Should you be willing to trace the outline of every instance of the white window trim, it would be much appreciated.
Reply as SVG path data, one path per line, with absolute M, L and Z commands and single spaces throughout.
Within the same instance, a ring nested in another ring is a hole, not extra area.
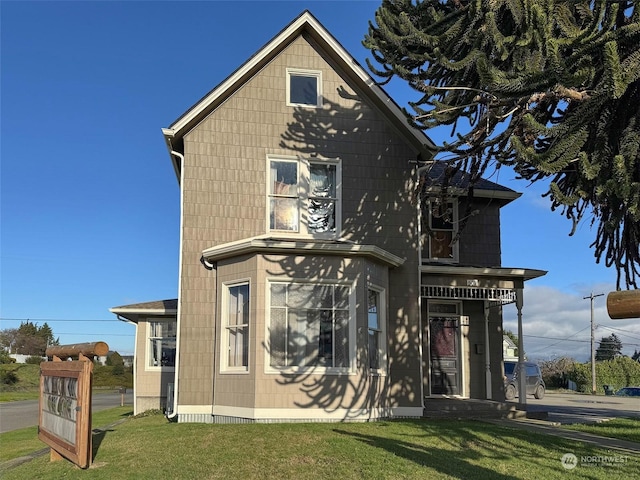
M 175 366 L 172 367 L 168 366 L 153 366 L 149 364 L 152 357 L 152 353 L 150 349 L 151 331 L 151 323 L 157 323 L 162 322 L 167 323 L 172 322 L 176 322 L 176 330 L 177 328 L 177 319 L 171 319 L 160 317 L 155 317 L 151 318 L 146 318 L 145 333 L 145 371 L 156 372 L 175 372 Z M 176 337 L 176 347 L 177 345 L 177 335 Z
M 385 376 L 388 372 L 388 349 L 387 326 L 388 321 L 386 303 L 386 290 L 380 286 L 370 283 L 367 287 L 367 299 L 368 297 L 368 291 L 371 290 L 378 292 L 379 303 L 378 307 L 379 333 L 379 341 L 380 343 L 378 347 L 382 368 L 372 369 L 369 365 L 369 359 L 367 359 L 367 365 L 370 375 Z M 368 337 L 369 333 L 368 318 L 367 319 L 367 353 L 368 351 Z M 368 304 L 367 306 L 367 316 L 368 314 Z
M 250 372 L 249 367 L 251 360 L 251 348 L 250 344 L 251 332 L 251 301 L 252 289 L 249 277 L 228 282 L 222 282 L 222 292 L 220 322 L 221 327 L 220 344 L 220 374 L 247 374 Z M 243 285 L 249 285 L 249 297 L 250 301 L 249 314 L 249 324 L 247 324 L 247 334 L 249 338 L 247 340 L 247 366 L 228 366 L 229 340 L 229 335 L 228 320 L 226 316 L 229 306 L 229 292 L 230 288 Z
M 266 158 L 266 201 L 265 224 L 267 234 L 276 234 L 282 238 L 334 239 L 339 238 L 342 227 L 342 160 L 338 158 L 327 158 L 278 155 L 268 154 Z M 285 161 L 298 162 L 298 231 L 277 230 L 270 229 L 270 202 L 271 196 L 270 181 L 271 161 Z M 336 165 L 336 173 L 335 232 L 328 232 L 310 233 L 308 229 L 308 213 L 305 206 L 309 204 L 310 164 L 324 164 Z
M 312 70 L 293 68 L 286 68 L 286 105 L 288 106 L 306 108 L 322 108 L 323 105 L 322 100 L 322 72 L 317 70 Z M 315 105 L 300 103 L 296 103 L 290 102 L 290 80 L 292 76 L 298 76 L 315 77 L 317 80 L 317 92 L 316 90 L 317 97 Z
M 430 242 L 429 231 L 422 231 L 423 244 L 420 249 L 422 261 L 436 261 L 444 263 L 459 263 L 459 240 L 455 240 L 458 234 L 459 222 L 459 204 L 458 197 L 448 197 L 445 201 L 453 204 L 453 217 L 451 222 L 453 226 L 452 237 L 454 240 L 452 247 L 452 252 L 453 258 L 441 257 L 431 257 L 430 254 L 431 247 Z M 431 223 L 431 198 L 426 203 L 428 207 L 428 217 L 427 221 Z M 420 218 L 422 218 L 422 212 L 419 212 Z M 417 223 L 421 226 L 421 221 Z M 430 255 L 425 256 L 425 252 Z
M 355 283 L 340 281 L 325 280 L 311 281 L 304 279 L 292 279 L 272 278 L 265 281 L 265 326 L 264 373 L 267 374 L 304 374 L 333 375 L 356 375 L 356 362 L 357 346 L 356 323 L 356 292 Z M 317 366 L 301 367 L 293 366 L 280 368 L 271 366 L 270 328 L 271 320 L 270 316 L 271 310 L 271 285 L 274 283 L 289 284 L 310 284 L 315 285 L 322 284 L 349 287 L 349 367 L 327 367 Z

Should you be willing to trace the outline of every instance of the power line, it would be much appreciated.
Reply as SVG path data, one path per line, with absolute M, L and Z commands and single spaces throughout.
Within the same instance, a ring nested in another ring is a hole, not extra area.
M 618 328 L 610 327 L 603 325 L 598 325 L 601 327 L 605 328 L 609 330 L 615 331 L 622 332 L 623 335 L 628 337 L 640 340 L 640 337 L 637 337 L 629 333 L 628 334 L 626 330 L 623 330 Z M 634 334 L 636 333 L 634 332 L 633 332 Z
M 91 332 L 87 333 L 67 332 L 56 332 L 55 331 L 54 336 L 64 335 L 85 336 L 117 336 L 132 337 L 136 335 L 134 333 L 130 334 L 125 334 L 103 333 L 99 333 Z
M 55 322 L 120 322 L 117 318 L 109 319 L 45 319 L 23 318 L 10 318 L 0 317 L 0 321 L 10 321 L 33 322 L 31 323 L 40 322 L 52 323 Z
M 572 334 L 565 338 L 559 338 L 561 339 L 555 338 L 556 341 L 557 339 L 558 341 L 552 344 L 547 346 L 541 347 L 539 348 L 550 348 L 562 342 L 567 341 L 576 341 L 581 342 L 581 340 L 570 340 L 571 338 L 572 337 L 580 333 L 589 327 L 586 327 Z M 539 338 L 546 338 L 544 337 L 536 337 Z M 547 338 L 550 339 L 554 339 L 554 338 Z M 534 349 L 535 353 L 536 349 Z M 528 335 L 523 335 L 526 336 Z M 533 337 L 535 336 L 530 336 Z

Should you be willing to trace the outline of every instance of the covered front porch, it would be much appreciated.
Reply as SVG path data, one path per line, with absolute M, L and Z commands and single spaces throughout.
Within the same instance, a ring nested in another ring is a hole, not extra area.
M 423 397 L 425 404 L 445 398 L 471 399 L 504 402 L 504 374 L 502 354 L 502 307 L 512 302 L 517 308 L 519 349 L 520 361 L 525 350 L 523 341 L 524 283 L 528 280 L 544 276 L 547 271 L 518 268 L 502 268 L 464 267 L 456 265 L 423 265 L 421 269 L 420 310 Z M 523 395 L 519 403 L 527 403 Z

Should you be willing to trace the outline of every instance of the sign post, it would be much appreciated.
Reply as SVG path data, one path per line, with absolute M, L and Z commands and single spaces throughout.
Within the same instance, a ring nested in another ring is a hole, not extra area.
M 91 416 L 93 360 L 90 356 L 108 354 L 108 345 L 102 341 L 91 344 L 80 344 L 51 347 L 46 351 L 47 356 L 52 356 L 54 361 L 41 363 L 38 438 L 51 447 L 50 460 L 55 461 L 67 458 L 82 469 L 87 468 L 92 462 Z M 73 357 L 77 355 L 77 360 L 63 361 L 61 357 Z

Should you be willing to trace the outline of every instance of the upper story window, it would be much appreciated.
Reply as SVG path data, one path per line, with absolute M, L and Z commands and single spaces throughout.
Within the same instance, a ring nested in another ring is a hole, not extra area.
M 315 369 L 322 369 L 327 372 L 343 373 L 350 370 L 353 356 L 351 350 L 355 343 L 355 329 L 350 321 L 355 305 L 351 286 L 337 284 L 289 283 L 270 282 L 269 287 L 269 313 L 268 324 L 269 334 L 268 361 L 269 369 L 273 371 Z
M 340 227 L 341 207 L 340 194 L 341 173 L 339 161 L 316 161 L 294 158 L 269 158 L 269 178 L 268 193 L 269 217 L 268 230 L 324 237 L 335 237 Z
M 314 71 L 288 68 L 287 71 L 287 105 L 291 106 L 312 107 L 322 107 L 322 77 L 320 71 Z
M 249 324 L 250 312 L 249 308 L 250 302 L 249 291 L 250 291 L 248 282 L 233 284 L 224 284 L 226 295 L 223 305 L 223 309 L 222 356 L 222 369 L 228 371 L 248 371 L 249 342 Z
M 177 324 L 176 320 L 150 320 L 148 324 L 148 358 L 147 367 L 175 367 L 176 343 L 176 338 Z
M 432 197 L 422 204 L 422 231 L 424 240 L 422 252 L 422 256 L 423 260 L 433 260 L 453 262 L 458 262 L 458 249 L 457 234 L 458 216 L 457 199 L 451 199 L 444 200 L 438 197 Z

